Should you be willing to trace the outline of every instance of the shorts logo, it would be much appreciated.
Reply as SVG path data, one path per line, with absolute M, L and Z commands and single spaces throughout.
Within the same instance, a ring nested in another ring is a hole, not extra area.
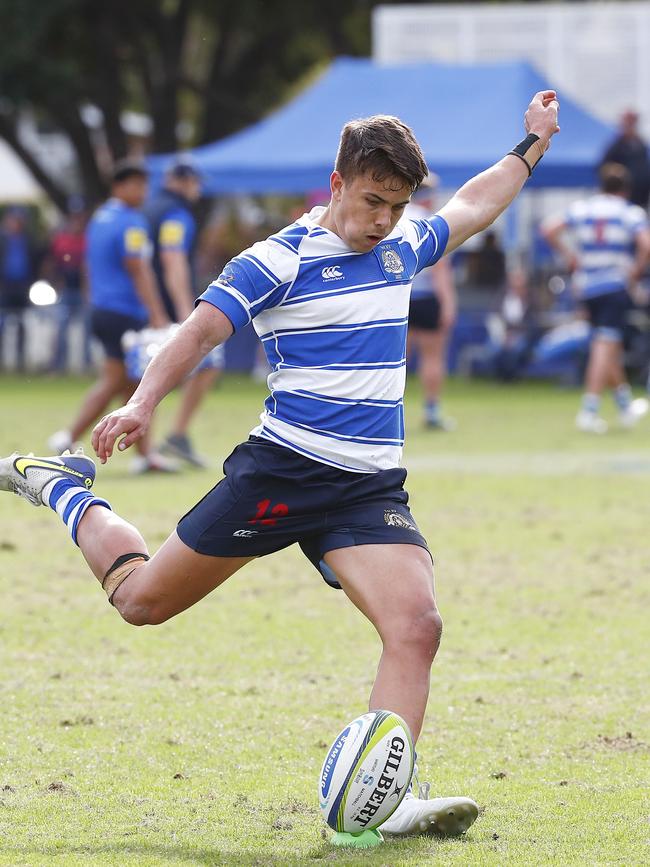
M 405 266 L 398 253 L 389 247 L 382 248 L 381 254 L 383 266 L 386 272 L 390 274 L 394 274 L 398 275 L 403 273 L 405 269 Z
M 416 531 L 416 527 L 407 520 L 404 516 L 397 512 L 392 510 L 384 510 L 384 517 L 385 523 L 389 526 L 397 527 Z
M 339 266 L 330 266 L 322 269 L 322 278 L 324 281 L 339 280 L 344 279 L 344 276 Z
M 233 537 L 245 537 L 247 538 L 257 534 L 259 532 L 255 530 L 244 529 L 240 529 L 233 532 Z

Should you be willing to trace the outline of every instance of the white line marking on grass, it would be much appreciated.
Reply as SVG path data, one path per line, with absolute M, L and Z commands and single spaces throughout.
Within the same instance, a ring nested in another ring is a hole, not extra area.
M 406 455 L 403 466 L 412 471 L 421 470 L 473 474 L 477 473 L 503 475 L 561 476 L 568 475 L 607 475 L 614 474 L 637 475 L 650 475 L 650 452 L 645 452 L 621 454 L 615 455 L 603 452 L 575 454 L 561 452 L 513 453 L 484 453 L 459 455 Z

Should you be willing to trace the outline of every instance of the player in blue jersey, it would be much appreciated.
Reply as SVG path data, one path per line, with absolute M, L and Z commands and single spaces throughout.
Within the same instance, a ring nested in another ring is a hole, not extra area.
M 89 284 L 92 332 L 104 349 L 104 357 L 100 377 L 85 397 L 77 415 L 69 429 L 56 432 L 47 443 L 58 453 L 70 448 L 97 419 L 115 399 L 128 400 L 135 388 L 126 371 L 121 337 L 128 331 L 141 329 L 149 323 L 152 327 L 162 327 L 170 322 L 162 304 L 150 262 L 150 242 L 147 222 L 140 210 L 146 195 L 148 180 L 146 169 L 138 162 L 126 160 L 117 164 L 112 175 L 111 197 L 96 210 L 88 225 L 86 262 Z M 134 465 L 139 472 L 152 469 L 168 471 L 173 468 L 171 463 L 151 449 L 147 437 L 139 445 L 140 454 Z
M 452 268 L 449 259 L 443 257 L 434 266 L 425 269 L 415 276 L 412 286 L 409 313 L 408 352 L 417 351 L 417 371 L 424 396 L 424 425 L 432 430 L 451 431 L 456 427 L 455 421 L 441 413 L 441 395 L 447 370 L 446 359 L 448 339 L 456 317 L 457 301 Z M 426 216 L 434 210 L 434 197 L 438 178 L 431 173 L 423 182 L 406 213 L 411 218 Z
M 146 204 L 144 211 L 149 222 L 153 243 L 153 265 L 168 316 L 174 322 L 182 322 L 192 313 L 196 296 L 193 260 L 197 230 L 196 222 L 191 206 L 198 201 L 201 193 L 201 183 L 199 175 L 193 164 L 185 160 L 174 164 L 167 173 L 164 188 Z M 211 366 L 198 371 L 183 384 L 181 400 L 172 425 L 172 431 L 161 447 L 162 452 L 199 467 L 205 466 L 206 462 L 194 449 L 188 435 L 189 424 L 207 392 L 214 384 L 220 373 L 220 366 Z
M 429 692 L 431 667 L 443 627 L 435 601 L 431 555 L 408 507 L 402 458 L 406 334 L 410 287 L 414 275 L 491 223 L 518 194 L 557 130 L 558 103 L 552 90 L 535 94 L 525 115 L 526 138 L 492 167 L 467 182 L 435 216 L 413 221 L 403 216 L 407 203 L 429 170 L 411 130 L 394 117 L 378 116 L 348 123 L 343 130 L 331 182 L 331 201 L 233 259 L 203 295 L 172 341 L 154 358 L 129 404 L 103 418 L 93 432 L 93 445 L 101 462 L 135 443 L 148 429 L 155 405 L 195 367 L 201 356 L 251 319 L 263 341 L 272 370 L 269 379 L 271 393 L 258 426 L 224 463 L 225 478 L 185 515 L 159 551 L 151 559 L 142 535 L 89 490 L 95 477 L 93 461 L 80 455 L 53 459 L 14 455 L 0 462 L 0 487 L 50 507 L 61 516 L 112 604 L 129 624 L 158 624 L 191 606 L 251 560 L 297 542 L 328 584 L 340 588 L 377 629 L 383 648 L 369 707 L 393 709 L 407 721 L 415 740 L 420 734 Z M 475 819 L 479 810 L 471 798 L 428 798 L 425 790 L 408 795 L 381 829 L 391 834 L 434 832 L 460 835 Z
M 571 273 L 576 296 L 586 309 L 593 331 L 581 408 L 576 418 L 578 430 L 599 434 L 607 432 L 607 422 L 599 415 L 602 393 L 611 387 L 618 408 L 620 425 L 630 428 L 647 409 L 645 400 L 634 401 L 626 377 L 623 360 L 623 333 L 626 316 L 632 305 L 630 294 L 650 261 L 650 230 L 645 210 L 629 202 L 630 180 L 628 171 L 621 165 L 610 163 L 600 169 L 601 190 L 599 194 L 574 203 L 563 216 L 546 221 L 542 231 L 549 244 L 561 253 Z

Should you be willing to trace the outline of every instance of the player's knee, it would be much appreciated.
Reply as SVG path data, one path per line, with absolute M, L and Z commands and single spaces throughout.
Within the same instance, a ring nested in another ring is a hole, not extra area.
M 412 632 L 413 634 L 413 641 L 421 652 L 425 655 L 429 654 L 433 657 L 438 649 L 441 639 L 443 627 L 442 618 L 434 603 L 418 614 L 415 619 Z
M 401 652 L 413 653 L 419 657 L 434 657 L 440 644 L 443 626 L 442 619 L 434 603 L 432 602 L 402 618 L 395 618 L 388 632 L 384 634 L 384 643 L 394 646 Z
M 128 623 L 135 626 L 160 625 L 170 618 L 171 614 L 158 600 L 138 595 L 132 594 L 115 601 L 115 606 L 124 620 Z

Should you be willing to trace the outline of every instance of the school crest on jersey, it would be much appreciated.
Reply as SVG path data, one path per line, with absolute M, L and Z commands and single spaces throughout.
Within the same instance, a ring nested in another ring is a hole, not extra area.
M 403 259 L 398 242 L 388 242 L 377 246 L 374 251 L 384 277 L 387 282 L 400 282 L 404 280 L 406 272 L 406 265 Z
M 394 248 L 388 247 L 383 247 L 381 253 L 384 270 L 390 274 L 400 275 L 404 272 L 405 268 L 404 264 L 398 252 Z

